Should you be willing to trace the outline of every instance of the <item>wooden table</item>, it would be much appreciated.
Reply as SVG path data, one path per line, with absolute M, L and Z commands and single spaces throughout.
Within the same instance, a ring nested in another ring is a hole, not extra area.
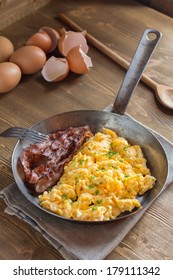
M 165 15 L 133 1 L 92 1 L 56 0 L 32 14 L 5 29 L 1 34 L 11 39 L 16 48 L 22 46 L 28 37 L 44 26 L 50 26 L 58 30 L 64 25 L 56 18 L 60 12 L 64 12 L 94 36 L 129 61 L 132 57 L 142 33 L 147 28 L 155 28 L 163 32 L 163 37 L 144 72 L 157 82 L 161 81 L 166 85 L 173 85 L 173 46 L 173 35 L 172 31 L 173 19 Z M 88 75 L 79 76 L 70 73 L 68 78 L 58 83 L 49 83 L 44 81 L 40 73 L 33 75 L 23 76 L 19 85 L 9 93 L 0 95 L 0 132 L 11 126 L 20 126 L 29 127 L 40 120 L 65 111 L 85 109 L 101 109 L 113 102 L 125 74 L 123 69 L 90 45 L 89 54 L 93 62 L 93 68 Z M 155 202 L 136 225 L 106 259 L 173 259 L 173 244 L 172 240 L 173 226 L 173 217 L 169 203 L 173 194 L 173 189 L 168 188 Z M 0 259 L 62 259 L 61 255 L 36 231 L 22 220 L 4 213 L 5 203 L 0 199 Z M 168 139 L 173 142 L 173 112 L 161 107 L 155 99 L 153 91 L 141 82 L 133 94 L 127 109 L 128 113 L 142 123 L 160 133 Z M 14 181 L 11 169 L 11 155 L 16 142 L 14 139 L 4 139 L 0 138 L 0 189 L 4 188 Z

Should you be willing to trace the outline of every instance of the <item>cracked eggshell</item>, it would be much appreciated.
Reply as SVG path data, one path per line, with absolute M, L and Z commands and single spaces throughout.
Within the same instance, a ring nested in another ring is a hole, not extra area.
M 67 58 L 69 65 L 70 71 L 77 74 L 85 74 L 90 71 L 90 69 L 93 65 L 90 57 L 84 53 L 81 47 L 82 46 L 77 46 L 70 50 L 67 56 Z
M 65 79 L 69 72 L 69 66 L 67 61 L 66 58 L 57 58 L 53 56 L 49 58 L 45 64 L 42 70 L 42 75 L 45 80 L 49 82 L 57 82 L 62 80 Z
M 81 45 L 82 50 L 86 53 L 87 53 L 89 48 L 88 47 L 87 42 L 85 36 L 84 37 L 85 32 L 84 32 L 66 31 L 63 27 L 60 32 L 62 34 L 58 42 L 58 47 L 59 51 L 62 55 L 66 57 L 69 51 L 73 48 L 77 46 Z
M 10 57 L 10 62 L 12 62 L 18 65 L 21 70 L 22 74 L 33 74 L 39 72 L 43 67 L 46 61 L 46 55 L 44 51 L 38 47 L 34 46 L 25 46 L 16 50 Z

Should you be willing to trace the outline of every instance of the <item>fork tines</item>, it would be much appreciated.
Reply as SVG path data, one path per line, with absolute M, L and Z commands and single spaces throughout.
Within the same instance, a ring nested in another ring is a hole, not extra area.
M 26 138 L 27 139 L 33 140 L 35 142 L 39 142 L 48 140 L 48 136 L 46 135 L 31 129 L 24 128 L 20 127 L 11 127 L 0 134 L 0 136 L 5 137 L 10 137 L 22 139 Z

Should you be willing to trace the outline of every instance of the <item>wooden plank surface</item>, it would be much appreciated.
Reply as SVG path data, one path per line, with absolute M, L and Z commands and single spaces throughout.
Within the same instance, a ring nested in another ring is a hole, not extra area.
M 158 0 L 138 0 L 138 2 L 143 3 L 143 4 L 153 8 L 154 9 L 155 9 L 169 16 L 173 17 L 173 0 L 164 0 L 166 1 Z
M 23 18 L 27 15 L 31 13 L 33 13 L 41 7 L 51 1 L 52 0 L 41 0 L 37 1 L 29 0 L 22 0 L 24 1 L 18 0 L 1 0 L 0 3 L 0 31 L 1 31 L 8 26 Z
M 163 37 L 147 67 L 145 73 L 158 82 L 173 86 L 172 72 L 173 56 L 172 42 L 173 38 L 172 27 L 173 20 L 169 17 L 133 1 L 92 1 L 56 0 L 3 30 L 1 33 L 11 39 L 16 48 L 23 45 L 29 36 L 38 30 L 42 26 L 50 26 L 59 30 L 64 24 L 57 19 L 59 13 L 64 12 L 90 33 L 129 61 L 132 57 L 142 33 L 147 28 L 157 28 L 163 33 Z M 59 83 L 52 84 L 44 81 L 40 73 L 33 75 L 24 75 L 19 85 L 9 93 L 0 95 L 0 126 L 1 132 L 10 126 L 24 126 L 29 127 L 40 120 L 64 111 L 86 109 L 101 109 L 113 102 L 125 74 L 124 70 L 90 45 L 89 54 L 92 59 L 94 67 L 89 74 L 81 76 L 70 73 L 67 79 Z M 128 234 L 115 250 L 106 259 L 173 259 L 173 246 L 171 241 L 173 229 L 172 207 L 168 201 L 173 195 L 173 189 L 167 189 L 151 207 L 138 223 Z M 23 221 L 4 213 L 5 203 L 0 199 L 0 259 L 62 259 L 59 253 L 36 231 Z M 142 83 L 140 83 L 133 95 L 127 108 L 127 112 L 144 124 L 154 129 L 173 142 L 173 112 L 165 109 L 159 105 L 154 96 L 153 91 Z M 0 189 L 4 188 L 13 182 L 10 159 L 16 141 L 11 139 L 0 139 Z

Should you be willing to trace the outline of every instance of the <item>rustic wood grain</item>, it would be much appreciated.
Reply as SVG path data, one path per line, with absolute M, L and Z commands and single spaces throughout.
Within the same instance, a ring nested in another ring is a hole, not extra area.
M 12 259 L 10 260 L 27 259 L 27 260 L 34 259 L 60 259 L 62 258 L 58 251 L 53 247 L 35 230 L 25 222 L 19 219 L 14 216 L 10 216 L 4 213 L 5 205 L 1 199 L 0 202 L 0 211 L 1 215 L 0 230 L 1 234 L 0 243 L 0 260 L 7 260 Z
M 148 6 L 161 12 L 169 16 L 173 17 L 173 0 L 164 0 L 166 1 L 158 0 L 139 0 L 137 1 L 143 3 L 143 4 Z
M 1 31 L 8 26 L 14 23 L 27 15 L 31 13 L 33 13 L 41 7 L 51 1 L 52 0 L 41 0 L 37 1 L 29 0 L 22 0 L 24 1 L 18 0 L 0 0 L 0 31 Z
M 64 12 L 90 33 L 129 61 L 132 57 L 142 33 L 145 28 L 155 28 L 163 32 L 163 37 L 145 71 L 148 76 L 167 85 L 173 86 L 172 72 L 173 56 L 172 42 L 173 38 L 172 28 L 173 20 L 167 16 L 133 1 L 92 1 L 58 0 L 52 2 L 3 30 L 1 33 L 11 39 L 16 48 L 22 46 L 30 35 L 37 31 L 42 26 L 50 26 L 58 30 L 64 25 L 57 19 L 59 12 Z M 29 127 L 40 120 L 64 111 L 86 109 L 101 109 L 113 102 L 125 74 L 123 69 L 90 45 L 89 54 L 92 59 L 94 67 L 88 75 L 80 76 L 70 73 L 67 79 L 59 83 L 52 84 L 44 81 L 40 74 L 23 76 L 19 85 L 9 93 L 0 95 L 0 132 L 11 126 L 24 126 Z M 170 197 L 173 197 L 173 189 L 167 189 L 156 201 L 138 223 L 128 234 L 115 250 L 106 259 L 173 259 L 173 246 L 172 242 L 173 224 L 173 207 L 170 202 Z M 4 213 L 5 205 L 1 199 L 0 204 L 0 259 L 62 259 L 59 253 L 37 232 L 33 231 L 32 227 L 20 220 Z M 126 111 L 142 123 L 154 129 L 173 142 L 173 112 L 165 109 L 157 102 L 151 89 L 140 83 L 134 93 Z M 0 139 L 0 189 L 4 188 L 13 182 L 11 167 L 11 155 L 16 141 L 11 139 Z

